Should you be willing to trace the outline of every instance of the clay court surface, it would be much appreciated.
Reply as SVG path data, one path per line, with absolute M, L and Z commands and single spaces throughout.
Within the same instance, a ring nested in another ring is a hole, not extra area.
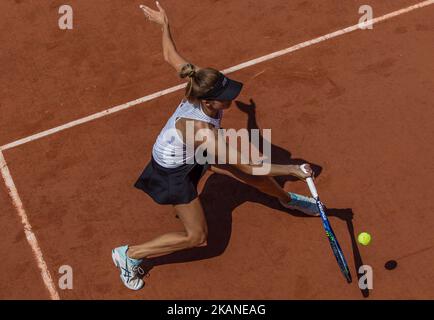
M 282 209 L 276 200 L 225 176 L 209 175 L 201 183 L 201 197 L 209 224 L 209 246 L 158 258 L 144 289 L 134 293 L 123 286 L 111 259 L 111 249 L 119 245 L 140 243 L 165 232 L 183 229 L 170 207 L 156 206 L 149 197 L 132 186 L 150 158 L 152 145 L 163 125 L 183 97 L 183 89 L 91 121 L 9 148 L 3 148 L 12 142 L 182 83 L 162 57 L 160 28 L 146 21 L 138 6 L 142 1 L 70 0 L 74 13 L 74 30 L 60 30 L 57 25 L 60 1 L 3 0 L 0 5 L 0 71 L 0 146 L 24 210 L 20 210 L 2 178 L 0 185 L 0 256 L 0 299 L 15 299 L 79 299 L 434 299 L 434 208 L 432 198 L 433 161 L 434 43 L 434 3 L 374 25 L 373 30 L 358 30 L 231 73 L 231 77 L 246 83 L 238 103 L 225 113 L 224 128 L 272 128 L 273 153 L 277 162 L 287 163 L 301 159 L 315 165 L 319 174 L 315 182 L 324 203 L 329 207 L 330 220 L 356 280 L 348 285 L 338 269 L 320 220 Z M 180 53 L 196 64 L 225 69 L 359 23 L 358 8 L 367 1 L 325 0 L 321 1 L 161 0 L 171 20 L 172 33 Z M 376 17 L 417 4 L 419 0 L 370 1 Z M 362 263 L 373 267 L 374 289 L 364 293 L 357 286 L 357 269 Z M 61 265 L 73 267 L 74 290 L 60 290 L 57 284 Z M 37 256 L 30 245 L 35 239 L 27 239 L 21 217 L 24 211 L 41 252 Z M 366 230 L 374 237 L 370 246 L 357 245 L 354 237 Z M 286 182 L 285 189 L 308 195 L 307 186 L 302 182 Z M 37 258 L 43 259 L 52 280 L 43 279 Z M 395 270 L 387 271 L 383 264 L 392 259 L 399 263 Z

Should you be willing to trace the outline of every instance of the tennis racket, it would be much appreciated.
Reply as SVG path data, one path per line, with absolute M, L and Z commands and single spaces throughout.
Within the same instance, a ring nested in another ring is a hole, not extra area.
M 313 180 L 310 176 L 306 181 L 311 193 L 317 204 L 325 231 L 328 238 L 335 257 L 342 273 L 346 279 L 348 283 L 352 283 L 352 278 L 346 261 L 337 239 L 335 235 L 325 212 L 324 206 L 320 199 Z M 301 167 L 303 172 L 307 173 L 307 170 L 305 168 L 305 163 Z

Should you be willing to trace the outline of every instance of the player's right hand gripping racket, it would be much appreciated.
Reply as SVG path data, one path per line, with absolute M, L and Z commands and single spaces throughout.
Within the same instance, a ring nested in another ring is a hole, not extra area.
M 351 275 L 346 261 L 337 239 L 332 229 L 326 214 L 325 211 L 324 206 L 320 200 L 320 199 L 313 180 L 310 176 L 306 181 L 309 187 L 311 193 L 317 204 L 325 231 L 336 259 L 341 271 L 349 284 L 352 280 Z M 305 169 L 305 165 L 302 165 L 301 168 L 303 172 L 307 173 L 307 170 Z

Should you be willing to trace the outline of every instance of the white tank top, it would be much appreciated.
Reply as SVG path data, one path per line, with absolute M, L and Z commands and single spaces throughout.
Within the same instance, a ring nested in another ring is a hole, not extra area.
M 188 162 L 187 161 L 194 157 L 194 153 L 187 156 L 185 143 L 178 134 L 175 125 L 177 120 L 183 118 L 196 120 L 208 123 L 212 125 L 219 130 L 223 113 L 221 110 L 219 113 L 218 118 L 214 118 L 210 117 L 204 113 L 201 106 L 195 105 L 186 100 L 183 100 L 178 107 L 172 116 L 170 117 L 165 126 L 160 133 L 153 147 L 152 154 L 154 160 L 160 165 L 166 168 L 176 168 Z

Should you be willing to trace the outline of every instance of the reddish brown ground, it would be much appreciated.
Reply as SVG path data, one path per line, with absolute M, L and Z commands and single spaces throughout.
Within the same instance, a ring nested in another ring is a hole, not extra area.
M 340 274 L 319 220 L 283 211 L 274 200 L 225 177 L 214 175 L 202 183 L 202 197 L 210 229 L 209 247 L 158 260 L 160 265 L 154 268 L 144 290 L 132 293 L 123 287 L 111 262 L 110 249 L 120 244 L 141 242 L 164 232 L 182 228 L 169 207 L 159 207 L 132 185 L 148 160 L 153 142 L 162 126 L 182 97 L 181 91 L 133 108 L 3 152 L 51 273 L 57 283 L 59 265 L 71 265 L 74 270 L 74 291 L 60 291 L 61 299 L 257 299 L 363 299 L 356 282 L 348 286 Z M 434 7 L 430 6 L 375 26 L 373 31 L 358 31 L 237 72 L 231 76 L 245 82 L 245 89 L 239 100 L 247 104 L 251 98 L 256 104 L 256 122 L 260 128 L 272 128 L 275 160 L 302 158 L 323 168 L 316 184 L 324 201 L 331 209 L 331 220 L 353 274 L 360 263 L 371 265 L 374 270 L 374 288 L 368 297 L 376 299 L 434 298 L 434 222 L 431 196 L 432 164 L 434 63 L 433 59 Z M 144 21 L 138 7 L 139 1 L 71 1 L 75 14 L 75 30 L 65 32 L 57 28 L 57 9 L 64 1 L 2 1 L 0 8 L 0 34 L 2 39 L 0 88 L 1 92 L 0 145 L 180 83 L 162 59 L 159 28 Z M 244 1 L 166 1 L 162 3 L 170 14 L 175 39 L 182 53 L 200 66 L 210 65 L 221 69 L 357 23 L 359 7 L 364 1 Z M 5 187 L 1 183 L 0 254 L 4 257 L 0 271 L 0 298 L 49 298 Z M 253 113 L 247 114 L 235 106 L 225 114 L 224 127 L 239 128 L 254 123 Z M 372 2 L 377 16 L 414 4 L 415 0 L 378 1 Z M 372 245 L 356 249 L 352 236 L 366 230 L 373 235 Z M 286 188 L 301 193 L 309 192 L 303 182 L 286 183 Z M 382 265 L 391 258 L 399 262 L 397 270 L 387 271 Z

